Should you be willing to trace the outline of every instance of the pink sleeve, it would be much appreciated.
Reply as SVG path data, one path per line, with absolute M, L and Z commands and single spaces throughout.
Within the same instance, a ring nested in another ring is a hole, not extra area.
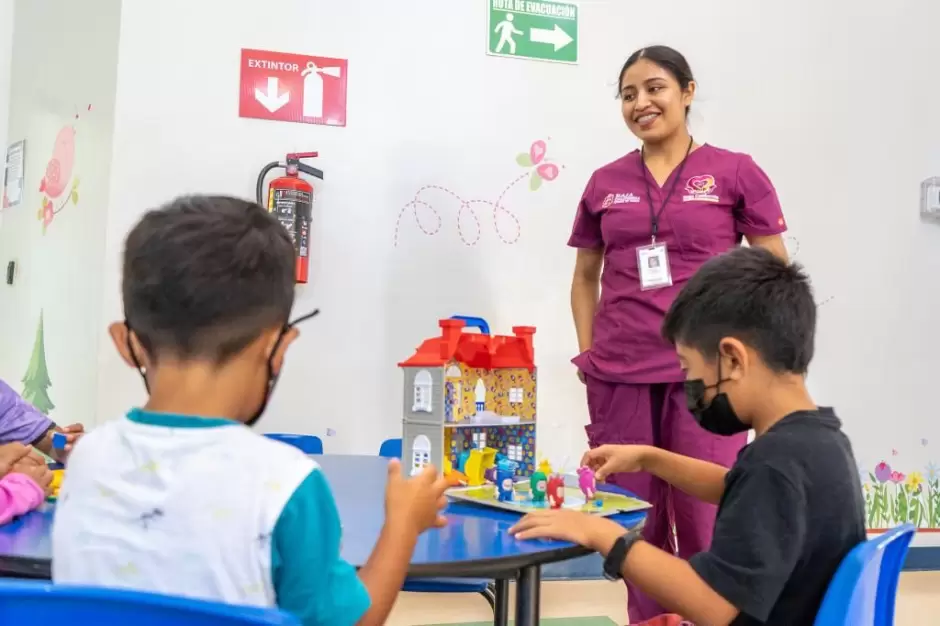
M 594 177 L 592 176 L 586 187 L 579 204 L 572 232 L 568 242 L 568 246 L 583 249 L 593 249 L 602 248 L 604 244 L 601 228 L 600 214 L 595 212 L 594 191 Z
M 748 155 L 744 155 L 739 162 L 736 177 L 736 191 L 737 195 L 735 209 L 736 230 L 743 235 L 774 235 L 786 232 L 787 227 L 776 191 L 768 176 Z
M 0 479 L 0 524 L 4 524 L 10 521 L 15 517 L 22 515 L 38 507 L 44 500 L 44 493 L 37 483 L 24 474 L 11 473 Z

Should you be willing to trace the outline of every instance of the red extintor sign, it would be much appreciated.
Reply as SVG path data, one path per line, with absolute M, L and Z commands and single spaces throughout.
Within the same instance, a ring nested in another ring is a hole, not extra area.
M 259 50 L 243 49 L 241 59 L 239 117 L 336 126 L 346 126 L 347 60 Z

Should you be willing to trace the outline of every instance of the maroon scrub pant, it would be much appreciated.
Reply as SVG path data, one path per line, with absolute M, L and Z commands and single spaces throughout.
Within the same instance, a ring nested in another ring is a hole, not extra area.
M 730 467 L 747 440 L 747 433 L 729 437 L 713 435 L 700 427 L 687 409 L 683 383 L 633 384 L 610 383 L 586 376 L 588 402 L 591 424 L 586 426 L 590 447 L 608 444 L 636 444 L 653 445 L 673 452 Z M 714 526 L 717 508 L 684 493 L 648 473 L 615 474 L 606 480 L 630 491 L 652 504 L 644 530 L 644 538 L 650 543 L 684 559 L 709 548 Z M 667 611 L 628 582 L 628 612 L 631 623 L 647 620 Z

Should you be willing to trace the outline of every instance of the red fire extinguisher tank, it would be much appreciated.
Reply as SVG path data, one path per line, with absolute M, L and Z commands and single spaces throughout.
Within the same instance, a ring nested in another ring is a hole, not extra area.
M 317 157 L 317 152 L 287 154 L 286 163 L 272 162 L 265 166 L 259 175 L 256 188 L 257 202 L 277 217 L 290 234 L 295 249 L 296 261 L 296 282 L 302 284 L 308 282 L 309 264 L 309 248 L 314 188 L 312 184 L 299 176 L 299 171 L 322 180 L 323 172 L 300 162 L 301 158 Z M 265 176 L 274 168 L 282 168 L 286 170 L 285 175 L 271 181 L 266 196 L 262 195 Z

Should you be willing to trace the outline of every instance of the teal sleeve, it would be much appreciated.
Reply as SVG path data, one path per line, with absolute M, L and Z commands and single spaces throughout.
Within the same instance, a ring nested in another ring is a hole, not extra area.
M 272 574 L 277 603 L 280 608 L 297 616 L 304 626 L 337 625 L 355 625 L 370 607 L 370 598 L 354 567 L 340 558 L 341 527 L 337 510 L 330 488 L 320 470 L 315 468 L 297 488 L 284 508 L 275 526 L 272 539 Z

